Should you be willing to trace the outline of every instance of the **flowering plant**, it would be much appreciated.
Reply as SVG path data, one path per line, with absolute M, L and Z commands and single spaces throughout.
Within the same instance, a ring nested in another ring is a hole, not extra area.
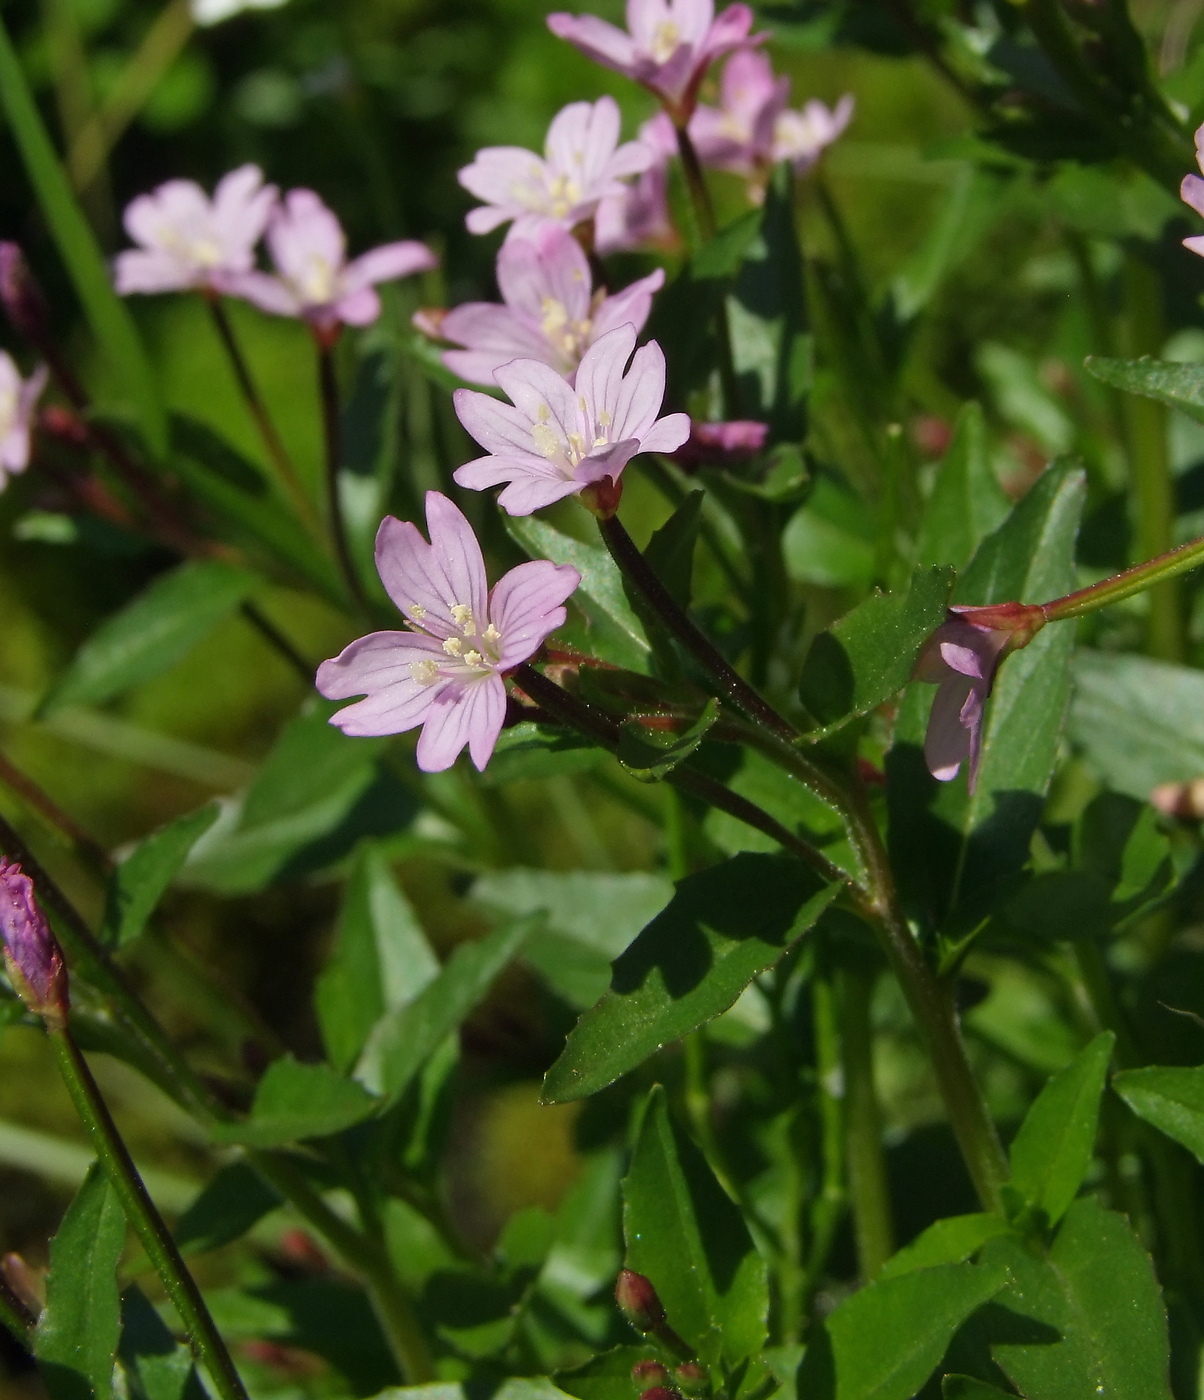
M 1202 1364 L 1204 656 L 1198 567 L 1204 560 L 1204 212 L 1203 41 L 1183 14 L 1047 0 L 958 11 L 901 0 L 717 7 L 708 0 L 627 0 L 623 20 L 482 1 L 435 7 L 366 0 L 205 0 L 143 14 L 143 0 L 6 9 L 0 24 L 0 92 L 12 176 L 0 201 L 0 580 L 6 621 L 0 719 L 0 1390 L 58 1400 L 565 1400 L 1168 1400 L 1197 1395 Z

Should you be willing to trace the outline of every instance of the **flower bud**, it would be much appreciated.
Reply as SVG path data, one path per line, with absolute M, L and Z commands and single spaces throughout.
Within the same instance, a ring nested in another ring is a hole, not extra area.
M 0 245 L 0 301 L 14 329 L 34 346 L 41 346 L 50 338 L 50 319 L 47 304 L 19 245 L 10 241 L 2 241 Z
M 717 422 L 700 422 L 692 419 L 688 440 L 669 455 L 686 471 L 694 471 L 705 465 L 730 466 L 749 461 L 763 449 L 769 430 L 767 424 L 751 420 L 732 420 Z
M 708 1394 L 710 1389 L 709 1377 L 705 1368 L 696 1361 L 688 1361 L 680 1364 L 674 1368 L 674 1377 L 677 1389 L 685 1396 L 690 1397 L 702 1396 Z
M 609 520 L 616 514 L 621 500 L 623 487 L 622 478 L 616 479 L 609 476 L 605 476 L 583 487 L 579 498 L 584 506 L 601 521 Z
M 28 1008 L 54 1025 L 64 1025 L 68 1008 L 67 976 L 60 948 L 36 899 L 32 881 L 15 862 L 0 857 L 0 929 L 6 970 L 15 991 Z
M 681 1400 L 679 1393 L 670 1388 L 662 1386 L 654 1386 L 641 1393 L 640 1400 Z
M 615 1289 L 616 1302 L 627 1320 L 638 1330 L 645 1333 L 653 1332 L 665 1322 L 664 1308 L 654 1287 L 649 1279 L 633 1271 L 624 1269 L 620 1272 Z
M 650 1388 L 667 1387 L 670 1379 L 668 1370 L 662 1363 L 654 1359 L 649 1359 L 635 1364 L 632 1368 L 632 1380 L 637 1390 L 642 1394 Z

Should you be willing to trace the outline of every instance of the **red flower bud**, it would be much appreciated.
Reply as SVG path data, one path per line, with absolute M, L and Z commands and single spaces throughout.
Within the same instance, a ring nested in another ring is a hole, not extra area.
M 654 1386 L 641 1393 L 640 1400 L 681 1400 L 679 1393 L 670 1388 L 662 1386 Z
M 677 1388 L 687 1397 L 701 1396 L 709 1393 L 710 1386 L 708 1373 L 702 1365 L 694 1361 L 686 1361 L 675 1367 L 674 1372 Z
M 632 1379 L 637 1390 L 643 1393 L 649 1388 L 667 1386 L 670 1378 L 667 1368 L 660 1362 L 654 1359 L 649 1359 L 638 1363 L 632 1367 Z
M 626 1269 L 619 1274 L 615 1289 L 616 1302 L 626 1318 L 637 1330 L 646 1333 L 654 1331 L 665 1322 L 665 1311 L 654 1286 L 645 1276 Z

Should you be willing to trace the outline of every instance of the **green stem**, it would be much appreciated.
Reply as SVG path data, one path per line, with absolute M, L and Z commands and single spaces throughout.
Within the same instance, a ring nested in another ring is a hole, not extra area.
M 334 340 L 316 333 L 320 400 L 322 405 L 326 471 L 328 526 L 337 561 L 352 599 L 361 611 L 371 614 L 371 606 L 365 594 L 348 543 L 342 509 L 339 480 L 342 455 L 339 394 L 334 361 Z
M 1047 622 L 1061 621 L 1085 615 L 1128 598 L 1163 580 L 1171 579 L 1204 564 L 1204 535 L 1099 583 L 1084 588 L 1042 605 Z
M 85 1061 L 68 1029 L 47 1029 L 64 1082 L 126 1216 L 158 1274 L 183 1324 L 196 1360 L 206 1368 L 222 1400 L 248 1400 L 247 1394 L 229 1353 L 215 1325 L 197 1285 L 181 1257 L 168 1228 L 150 1198 Z
M 263 612 L 257 604 L 247 601 L 239 607 L 243 616 L 305 683 L 307 688 L 312 686 L 317 668 L 302 655 L 289 640 Z
M 32 1334 L 37 1320 L 9 1285 L 0 1271 L 0 1322 L 24 1348 L 29 1349 L 32 1342 Z
M 812 986 L 816 1075 L 821 1141 L 821 1187 L 811 1208 L 811 1242 L 807 1257 L 804 1299 L 817 1287 L 826 1265 L 847 1200 L 844 1164 L 845 1135 L 844 1126 L 844 1089 L 837 1021 L 836 999 L 832 971 L 822 956 Z
M 895 1250 L 894 1231 L 873 1068 L 873 1036 L 871 1020 L 872 975 L 859 969 L 845 968 L 840 975 L 841 1042 L 845 1098 L 844 1102 L 850 1202 L 861 1278 L 867 1282 L 873 1279 Z
M 8 759 L 4 754 L 0 752 L 0 782 L 16 794 L 45 820 L 51 828 L 60 833 L 92 868 L 103 876 L 107 876 L 113 865 L 106 850 L 96 841 L 46 793 L 44 789 Z
M 721 696 L 747 717 L 788 742 L 796 738 L 796 730 L 736 671 L 675 600 L 650 566 L 616 515 L 598 522 L 604 543 L 621 572 L 641 594 L 649 607 L 656 612 L 667 628 L 716 684 Z

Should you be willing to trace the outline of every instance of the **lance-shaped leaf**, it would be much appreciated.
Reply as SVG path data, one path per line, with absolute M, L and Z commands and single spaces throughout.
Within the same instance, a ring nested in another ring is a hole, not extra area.
M 623 1188 L 626 1267 L 649 1278 L 661 1299 L 669 1324 L 708 1365 L 734 1365 L 758 1353 L 765 1341 L 768 1294 L 766 1266 L 754 1245 L 740 1211 L 722 1189 L 702 1154 L 672 1121 L 663 1089 L 656 1085 L 648 1098 Z
M 141 1400 L 206 1400 L 206 1392 L 198 1377 L 188 1347 L 177 1342 L 143 1292 L 135 1285 L 127 1290 L 122 1300 L 122 1330 L 119 1353 L 126 1374 L 134 1383 L 134 1394 Z
M 35 1332 L 34 1348 L 51 1400 L 105 1400 L 113 1395 L 113 1372 L 120 1330 L 120 1301 L 116 1273 L 125 1238 L 125 1219 L 116 1194 L 99 1164 L 93 1164 L 51 1243 L 46 1305 Z
M 1134 1113 L 1182 1145 L 1204 1163 L 1204 1067 L 1148 1067 L 1120 1072 L 1112 1080 L 1113 1087 Z
M 1098 379 L 1116 388 L 1150 398 L 1181 411 L 1197 422 L 1204 423 L 1204 365 L 1159 361 L 1150 359 L 1124 360 L 1089 355 L 1084 363 L 1088 371 Z
M 659 781 L 694 752 L 720 717 L 718 702 L 712 698 L 697 719 L 683 729 L 676 731 L 651 728 L 637 718 L 626 719 L 620 727 L 620 740 L 617 755 L 623 766 L 637 779 L 648 782 Z
M 982 408 L 972 401 L 961 409 L 949 448 L 940 464 L 931 493 L 925 505 L 917 545 L 917 563 L 924 565 L 949 564 L 959 570 L 964 568 L 983 539 L 1002 524 L 1009 511 L 1009 501 L 997 479 L 991 463 L 990 443 Z
M 545 1078 L 543 1092 L 545 1102 L 562 1102 L 592 1094 L 632 1070 L 668 1042 L 683 1036 L 732 1006 L 747 984 L 772 965 L 809 929 L 840 891 L 840 884 L 826 884 L 799 862 L 777 856 L 743 853 L 680 882 L 670 903 L 614 963 L 610 989 L 579 1021 L 562 1053 Z
M 882 1280 L 936 1265 L 962 1263 L 970 1259 L 989 1240 L 1009 1231 L 1008 1223 L 996 1215 L 985 1212 L 949 1217 L 936 1221 L 907 1246 L 891 1257 L 879 1272 L 878 1279 Z
M 163 895 L 184 864 L 192 847 L 217 818 L 219 810 L 217 804 L 210 804 L 180 818 L 143 839 L 117 867 L 109 878 L 100 939 L 109 947 L 122 947 L 138 938 Z
M 238 1239 L 255 1225 L 262 1217 L 282 1203 L 282 1198 L 246 1161 L 236 1160 L 221 1168 L 180 1216 L 174 1232 L 180 1249 L 205 1250 L 214 1249 Z
M 42 715 L 69 705 L 96 704 L 168 670 L 246 599 L 257 583 L 254 573 L 215 561 L 189 562 L 156 579 L 141 595 L 105 621 L 80 648 L 67 671 L 42 703 Z
M 644 552 L 645 559 L 679 606 L 688 609 L 692 595 L 693 562 L 705 492 L 698 490 L 689 493 L 665 523 L 654 532 Z
M 216 1143 L 237 1143 L 260 1148 L 277 1147 L 302 1140 L 330 1136 L 366 1119 L 376 1111 L 377 1101 L 359 1083 L 345 1078 L 325 1064 L 302 1064 L 288 1055 L 272 1063 L 257 1087 L 249 1117 L 243 1123 L 223 1123 L 212 1126 L 209 1133 Z

